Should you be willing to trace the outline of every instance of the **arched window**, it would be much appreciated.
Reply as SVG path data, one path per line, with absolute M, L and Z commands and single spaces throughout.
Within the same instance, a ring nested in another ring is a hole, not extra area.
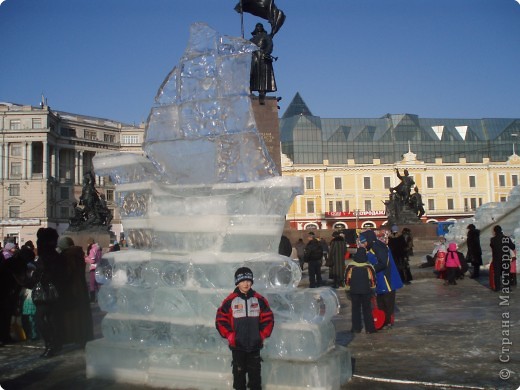
M 318 230 L 318 226 L 317 225 L 313 223 L 308 223 L 310 224 L 305 225 L 304 230 Z
M 347 224 L 345 223 L 335 223 L 333 226 L 333 228 L 339 230 L 343 229 L 347 229 Z
M 365 221 L 364 223 L 363 221 L 362 228 L 366 229 L 367 228 L 376 228 L 376 224 L 374 222 L 370 221 Z

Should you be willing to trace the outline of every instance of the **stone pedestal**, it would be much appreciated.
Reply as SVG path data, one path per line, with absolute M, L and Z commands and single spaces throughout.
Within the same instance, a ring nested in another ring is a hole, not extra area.
M 276 97 L 266 97 L 264 101 L 265 104 L 260 104 L 258 96 L 251 95 L 251 99 L 253 111 L 258 131 L 262 137 L 269 153 L 275 164 L 279 174 L 281 175 L 281 164 L 280 141 L 279 123 L 278 114 L 278 103 Z
M 75 245 L 80 246 L 86 251 L 88 244 L 88 239 L 92 237 L 101 247 L 104 253 L 108 250 L 109 245 L 111 241 L 111 236 L 110 232 L 106 231 L 86 231 L 72 232 L 66 231 L 60 236 L 67 236 L 73 239 Z

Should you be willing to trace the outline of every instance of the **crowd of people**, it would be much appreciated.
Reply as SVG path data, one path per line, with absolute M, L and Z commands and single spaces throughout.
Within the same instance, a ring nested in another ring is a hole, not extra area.
M 348 242 L 345 238 L 345 231 L 333 231 L 332 238 L 328 243 L 323 237 L 319 239 L 313 231 L 307 232 L 307 243 L 300 237 L 289 252 L 288 244 L 289 240 L 286 236 L 282 236 L 279 247 L 279 254 L 287 256 L 298 262 L 302 272 L 307 267 L 310 288 L 316 288 L 330 284 L 322 279 L 322 269 L 324 265 L 329 268 L 328 279 L 332 282 L 331 287 L 336 289 L 344 286 L 347 291 L 348 297 L 352 302 L 352 332 L 357 333 L 361 332 L 363 318 L 367 334 L 376 332 L 371 309 L 375 297 L 375 304 L 385 315 L 380 327 L 392 328 L 394 321 L 395 291 L 403 286 L 403 276 L 408 285 L 412 279 L 408 258 L 413 254 L 413 240 L 410 229 L 403 229 L 403 236 L 399 235 L 399 242 L 403 243 L 396 261 L 392 252 L 387 244 L 386 236 L 378 238 L 373 230 L 368 230 L 360 233 L 357 241 L 358 247 L 352 260 Z M 398 238 L 395 233 L 393 237 Z
M 93 324 L 90 304 L 97 300 L 98 285 L 95 276 L 95 271 L 102 258 L 102 248 L 93 238 L 89 238 L 86 250 L 76 245 L 71 237 L 66 236 L 60 237 L 54 228 L 40 228 L 36 235 L 36 246 L 29 240 L 20 247 L 8 241 L 0 251 L 0 345 L 13 342 L 13 328 L 17 329 L 16 337 L 34 341 L 42 339 L 45 347 L 41 356 L 49 358 L 58 354 L 64 344 L 75 343 L 82 347 L 93 338 Z M 358 233 L 356 254 L 351 255 L 343 231 L 334 231 L 330 242 L 316 236 L 312 230 L 307 233 L 306 243 L 300 238 L 293 246 L 287 237 L 282 237 L 278 253 L 293 258 L 303 270 L 307 266 L 310 289 L 327 285 L 333 288 L 345 287 L 348 297 L 352 303 L 352 332 L 359 333 L 364 328 L 368 334 L 376 331 L 373 310 L 377 309 L 384 313 L 384 319 L 379 328 L 393 328 L 396 291 L 413 280 L 410 264 L 414 246 L 411 231 L 405 227 L 400 234 L 397 226 L 392 226 L 389 234 L 378 237 L 374 231 L 369 229 Z M 431 254 L 426 256 L 422 267 L 434 267 L 438 277 L 445 280 L 446 285 L 456 285 L 468 270 L 468 263 L 473 266 L 472 278 L 480 278 L 480 269 L 483 264 L 480 232 L 472 223 L 467 226 L 466 255 L 462 253 L 454 242 L 447 243 L 445 237 L 440 236 Z M 495 225 L 490 243 L 492 258 L 489 267 L 489 286 L 494 291 L 502 291 L 516 285 L 516 248 L 512 239 L 503 232 L 501 226 Z M 329 282 L 322 277 L 323 264 L 329 268 Z M 119 243 L 110 243 L 109 251 L 119 251 Z
M 307 268 L 310 288 L 329 286 L 336 289 L 344 286 L 352 303 L 352 332 L 357 333 L 363 329 L 362 318 L 365 322 L 365 332 L 371 333 L 375 332 L 373 313 L 374 309 L 384 312 L 384 320 L 380 327 L 391 328 L 394 322 L 395 294 L 397 290 L 411 283 L 413 279 L 409 258 L 414 255 L 414 243 L 411 230 L 406 227 L 399 232 L 398 226 L 393 225 L 388 233 L 382 234 L 378 237 L 373 230 L 366 230 L 360 233 L 357 240 L 357 252 L 351 255 L 343 230 L 332 231 L 332 239 L 328 242 L 323 238 L 318 238 L 313 230 L 306 233 L 306 241 L 300 237 L 289 252 L 287 240 L 285 253 L 279 252 L 297 261 L 302 271 Z M 480 278 L 480 269 L 483 264 L 480 231 L 472 224 L 468 224 L 466 240 L 467 252 L 463 254 L 455 242 L 446 242 L 445 236 L 440 236 L 431 254 L 425 256 L 424 262 L 419 268 L 435 267 L 434 271 L 438 278 L 443 280 L 446 286 L 456 285 L 458 280 L 463 279 L 471 264 L 473 271 L 469 278 L 476 279 Z M 515 246 L 512 239 L 504 234 L 500 225 L 495 225 L 490 243 L 492 254 L 489 285 L 494 292 L 516 285 L 516 257 Z M 322 266 L 329 267 L 328 282 L 322 274 Z M 504 271 L 510 276 L 504 278 Z
M 445 285 L 456 285 L 456 280 L 463 279 L 471 265 L 473 270 L 469 278 L 481 279 L 480 269 L 483 265 L 482 250 L 480 239 L 480 230 L 473 224 L 468 224 L 467 229 L 466 244 L 467 250 L 466 255 L 459 251 L 456 242 L 447 243 L 444 236 L 439 236 L 431 254 L 425 256 L 425 261 L 421 264 L 420 268 L 434 267 L 437 278 L 445 280 Z M 490 241 L 491 255 L 489 266 L 489 285 L 491 290 L 500 291 L 504 288 L 517 285 L 516 247 L 512 239 L 504 234 L 500 225 L 494 225 Z
M 60 352 L 64 344 L 75 344 L 82 349 L 94 336 L 91 303 L 96 301 L 99 287 L 95 278 L 95 267 L 101 260 L 102 252 L 101 247 L 93 238 L 89 238 L 86 250 L 75 244 L 72 238 L 68 236 L 59 237 L 58 232 L 52 228 L 40 228 L 36 235 L 36 247 L 31 240 L 26 242 L 20 247 L 13 242 L 7 242 L 1 250 L 0 259 L 0 346 L 19 341 L 43 341 L 44 349 L 40 356 L 44 358 L 51 358 Z M 109 251 L 119 250 L 119 243 L 110 244 Z

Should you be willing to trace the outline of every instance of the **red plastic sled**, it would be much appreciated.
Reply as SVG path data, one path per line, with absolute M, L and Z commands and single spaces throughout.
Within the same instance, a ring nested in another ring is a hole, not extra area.
M 375 297 L 373 297 L 372 301 L 372 305 L 373 307 L 372 312 L 375 328 L 377 330 L 381 329 L 383 326 L 385 322 L 385 313 L 384 311 L 377 308 L 377 303 Z

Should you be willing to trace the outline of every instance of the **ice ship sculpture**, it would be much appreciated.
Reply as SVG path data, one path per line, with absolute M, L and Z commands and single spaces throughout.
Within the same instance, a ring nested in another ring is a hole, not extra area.
M 106 254 L 97 271 L 97 279 L 103 283 L 99 293 L 99 305 L 107 314 L 102 322 L 103 338 L 86 344 L 87 376 L 163 388 L 228 389 L 232 387 L 231 353 L 214 326 L 216 310 L 220 303 L 234 287 L 233 276 L 237 267 L 245 265 L 253 270 L 255 277 L 254 287 L 268 299 L 275 314 L 275 328 L 262 353 L 264 362 L 261 370 L 265 389 L 337 389 L 351 377 L 350 353 L 344 348 L 335 345 L 335 330 L 330 318 L 340 310 L 338 298 L 332 289 L 296 289 L 302 275 L 299 267 L 288 258 L 277 254 L 285 214 L 295 196 L 302 193 L 301 178 L 279 176 L 256 128 L 249 96 L 249 71 L 252 51 L 257 47 L 240 38 L 223 37 L 203 23 L 192 24 L 188 46 L 178 67 L 174 68 L 160 88 L 148 120 L 144 148 L 147 157 L 131 154 L 98 155 L 93 159 L 96 175 L 109 175 L 116 184 L 116 196 L 125 231 L 134 249 Z

